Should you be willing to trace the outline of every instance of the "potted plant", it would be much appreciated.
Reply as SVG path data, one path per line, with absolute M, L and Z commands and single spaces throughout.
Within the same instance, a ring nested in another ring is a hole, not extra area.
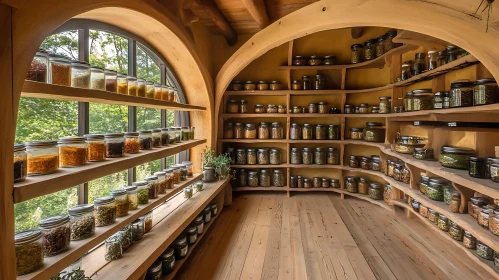
M 218 176 L 219 180 L 225 180 L 229 174 L 231 170 L 230 166 L 231 160 L 229 154 L 221 154 L 215 157 L 215 153 L 212 149 L 206 148 L 202 151 L 201 157 L 202 155 L 202 165 L 204 178 L 203 181 L 207 182 L 211 182 L 215 180 L 215 176 Z

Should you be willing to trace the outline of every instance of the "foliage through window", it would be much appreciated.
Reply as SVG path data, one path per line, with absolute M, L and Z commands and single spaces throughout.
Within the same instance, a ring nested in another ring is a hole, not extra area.
M 118 73 L 127 74 L 128 72 L 128 41 L 127 39 L 115 34 L 102 31 L 90 30 L 89 33 L 89 48 L 90 50 L 89 61 L 91 65 L 117 71 Z

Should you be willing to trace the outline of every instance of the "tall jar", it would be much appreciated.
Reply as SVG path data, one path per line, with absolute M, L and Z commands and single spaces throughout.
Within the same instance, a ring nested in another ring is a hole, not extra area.
M 94 200 L 94 209 L 95 225 L 98 227 L 107 226 L 115 223 L 116 219 L 116 207 L 115 198 L 111 196 L 104 197 L 98 198 Z
M 26 143 L 27 161 L 27 175 L 32 176 L 48 174 L 55 172 L 59 169 L 59 155 L 56 141 L 32 141 Z
M 116 93 L 117 91 L 118 85 L 117 76 L 117 72 L 113 70 L 106 69 L 104 70 L 105 74 L 105 89 L 106 91 Z
M 302 79 L 302 89 L 305 90 L 311 90 L 312 88 L 311 80 L 309 76 L 303 76 Z
M 260 187 L 270 187 L 270 175 L 268 169 L 261 169 L 259 175 L 259 183 Z
M 327 133 L 329 141 L 330 140 L 339 140 L 340 136 L 339 134 L 339 130 L 340 130 L 338 125 L 328 125 L 328 133 Z
M 325 140 L 328 138 L 327 127 L 326 125 L 318 124 L 315 127 L 315 139 L 318 140 Z
M 182 126 L 184 127 L 181 127 L 181 141 L 188 141 L 190 137 L 190 127 L 186 126 Z M 154 130 L 153 131 L 154 133 Z
M 411 91 L 407 92 L 404 98 L 403 99 L 404 110 L 408 112 L 413 110 L 413 92 Z
M 182 128 L 180 127 L 175 127 L 175 135 L 176 143 L 178 143 L 182 142 Z
M 309 124 L 304 124 L 303 127 L 302 134 L 302 138 L 300 139 L 307 140 L 312 140 L 314 135 L 314 129 L 313 125 Z
M 384 114 L 386 114 L 391 113 L 391 98 L 388 96 L 383 96 L 379 98 L 380 102 L 379 108 L 380 107 L 379 113 Z
M 45 83 L 47 82 L 48 66 L 48 52 L 43 49 L 39 49 L 36 54 L 32 61 L 26 77 L 26 80 L 28 80 Z
M 137 79 L 137 96 L 140 97 L 146 97 L 146 90 L 147 92 L 146 85 L 146 81 L 143 79 Z
M 115 198 L 116 213 L 116 217 L 123 217 L 128 215 L 129 206 L 128 205 L 128 198 L 127 191 L 123 189 L 118 189 L 116 190 L 110 191 L 110 195 Z
M 87 163 L 87 155 L 88 143 L 85 142 L 85 138 L 81 137 L 65 137 L 59 139 L 58 143 L 59 151 L 59 166 L 63 168 L 66 167 L 76 167 L 84 165 Z
M 90 87 L 90 77 L 91 75 L 90 66 L 87 62 L 81 61 L 72 61 L 71 64 L 71 87 L 89 89 Z
M 170 91 L 168 86 L 164 85 L 161 85 L 161 100 L 165 101 L 169 101 L 169 91 Z
M 168 128 L 163 128 L 159 129 L 161 130 L 161 145 L 164 146 L 168 146 L 169 144 L 169 139 Z
M 291 147 L 290 158 L 290 164 L 302 164 L 302 155 L 300 149 L 298 148 L 293 147 L 292 149 Z
M 105 135 L 106 147 L 106 157 L 109 158 L 114 158 L 123 157 L 125 148 L 124 142 L 125 142 L 123 133 L 106 133 Z
M 246 169 L 241 169 L 237 170 L 236 182 L 237 186 L 242 187 L 247 186 L 248 182 L 247 181 L 247 175 Z
M 45 257 L 55 256 L 69 249 L 71 237 L 70 219 L 68 215 L 63 214 L 51 217 L 41 220 L 39 226 L 43 234 L 44 253 Z
M 139 217 L 141 218 L 135 220 L 131 225 L 132 234 L 132 238 L 133 242 L 135 242 L 139 241 L 143 238 L 144 232 L 144 221 L 143 217 Z
M 90 82 L 90 87 L 91 89 L 100 90 L 106 90 L 106 82 L 104 69 L 99 67 L 91 67 Z
M 270 132 L 271 139 L 283 139 L 284 137 L 284 132 L 281 123 L 277 122 L 273 122 L 271 125 L 271 134 Z
M 413 74 L 416 75 L 422 74 L 426 69 L 425 61 L 426 59 L 426 55 L 423 53 L 416 53 L 415 55 L 415 59 L 413 65 Z
M 178 99 L 177 92 L 174 88 L 170 87 L 167 88 L 168 92 L 168 101 L 171 102 L 178 103 Z
M 470 82 L 455 82 L 451 83 L 450 98 L 450 104 L 449 104 L 451 108 L 460 107 L 464 107 L 473 106 L 474 92 L 474 83 Z
M 401 77 L 400 77 L 402 81 L 406 80 L 412 77 L 411 65 L 407 63 L 403 63 L 401 67 Z
M 273 171 L 272 186 L 277 187 L 284 187 L 285 183 L 284 175 L 282 170 L 280 169 L 276 169 Z
M 355 44 L 351 46 L 351 63 L 354 64 L 359 63 L 363 61 L 364 48 L 362 44 Z
M 153 145 L 153 134 L 151 130 L 142 130 L 140 131 L 139 132 L 139 139 L 138 137 L 140 144 L 140 150 L 148 150 L 152 149 Z
M 44 262 L 43 239 L 43 235 L 41 230 L 36 229 L 34 230 L 23 231 L 15 234 L 15 250 L 16 270 L 18 276 L 27 274 L 37 270 L 43 266 Z
M 236 164 L 239 165 L 246 165 L 247 163 L 247 154 L 245 149 L 237 149 L 236 156 Z
M 358 178 L 353 176 L 347 176 L 345 186 L 346 186 L 346 190 L 351 193 L 358 193 Z
M 254 171 L 249 171 L 248 174 L 247 185 L 250 187 L 258 187 L 259 183 L 258 181 L 259 179 L 258 172 Z
M 340 160 L 338 150 L 337 148 L 329 147 L 328 149 L 327 160 L 327 164 L 332 165 L 336 165 L 340 164 Z
M 95 218 L 93 214 L 94 208 L 94 204 L 81 204 L 68 209 L 70 220 L 71 236 L 71 240 L 80 240 L 85 239 L 91 236 L 95 233 Z
M 364 59 L 367 61 L 371 60 L 375 58 L 376 58 L 376 43 L 377 43 L 376 39 L 369 39 L 371 40 L 367 40 L 364 44 Z
M 293 140 L 300 140 L 302 135 L 302 130 L 300 125 L 295 123 L 292 123 L 290 127 L 290 139 Z
M 281 156 L 280 150 L 275 148 L 271 148 L 270 151 L 269 157 L 270 159 L 269 163 L 272 165 L 276 165 L 280 164 L 280 160 Z
M 122 74 L 117 74 L 117 93 L 120 94 L 127 95 L 128 93 L 128 85 L 127 76 Z
M 396 29 L 392 29 L 392 30 L 387 31 L 385 35 L 384 46 L 384 51 L 385 53 L 398 46 L 393 41 L 393 37 L 394 39 L 397 35 L 397 31 Z
M 314 160 L 314 154 L 310 148 L 305 147 L 302 151 L 302 160 L 303 164 L 308 164 L 306 165 L 313 164 Z
M 118 237 L 117 236 L 113 236 L 111 237 L 106 239 L 105 242 L 105 259 L 106 261 L 110 261 L 118 259 L 122 257 L 122 253 L 123 253 L 122 249 L 122 245 Z
M 363 177 L 359 177 L 361 178 L 358 178 L 358 193 L 366 195 L 370 194 L 369 193 L 369 187 L 370 183 L 368 179 Z
M 128 209 L 130 210 L 134 210 L 138 208 L 138 190 L 136 186 L 128 186 L 124 188 L 127 192 Z
M 262 122 L 259 124 L 258 131 L 258 139 L 269 139 L 270 137 L 270 132 L 268 124 L 264 122 Z
M 244 130 L 244 139 L 256 139 L 257 134 L 256 129 L 256 128 L 255 124 L 246 124 Z
M 439 67 L 445 65 L 447 62 L 447 54 L 446 50 L 442 50 L 437 53 L 437 67 Z
M 482 79 L 475 82 L 474 91 L 474 100 L 473 105 L 480 105 L 493 104 L 499 102 L 498 98 L 499 90 L 497 83 L 495 79 Z
M 24 144 L 16 144 L 18 145 L 14 145 L 14 158 L 13 163 L 14 161 L 14 168 L 13 166 L 14 172 L 14 183 L 16 182 L 20 182 L 25 180 L 27 176 L 27 157 L 26 148 Z
M 267 148 L 262 148 L 258 149 L 257 161 L 259 165 L 268 165 L 269 163 L 269 149 Z
M 438 55 L 437 51 L 431 50 L 433 51 L 428 51 L 427 60 L 427 70 L 433 70 L 437 68 L 438 66 Z
M 154 83 L 154 99 L 159 100 L 161 100 L 162 89 L 162 85 L 158 83 Z
M 324 148 L 322 147 L 318 147 L 315 149 L 314 162 L 314 163 L 318 165 L 322 165 L 326 164 L 326 153 Z
M 141 205 L 147 204 L 149 200 L 149 190 L 150 186 L 147 181 L 138 181 L 131 184 L 136 187 L 137 187 L 137 190 L 138 204 Z
M 52 84 L 64 86 L 71 86 L 71 65 L 70 60 L 66 57 L 61 55 L 53 54 L 49 54 L 49 83 Z
M 146 81 L 145 83 L 146 89 L 146 93 L 145 97 L 148 98 L 153 99 L 154 97 L 154 83 L 149 81 Z
M 325 80 L 323 75 L 319 74 L 316 74 L 314 80 L 314 84 L 313 89 L 316 90 L 323 90 L 325 87 Z
M 377 36 L 376 49 L 376 57 L 380 57 L 380 56 L 384 55 L 384 46 L 385 36 L 383 35 L 378 37 Z
M 131 96 L 137 96 L 137 92 L 138 88 L 137 78 L 131 76 L 127 76 L 128 88 L 128 92 L 127 94 Z
M 412 111 L 426 110 L 430 110 L 433 109 L 433 104 L 434 94 L 432 93 L 432 89 L 418 89 L 413 91 L 413 99 L 412 97 L 413 102 Z
M 249 165 L 256 165 L 257 163 L 257 158 L 256 149 L 253 149 L 249 148 L 251 149 L 246 149 L 246 164 Z

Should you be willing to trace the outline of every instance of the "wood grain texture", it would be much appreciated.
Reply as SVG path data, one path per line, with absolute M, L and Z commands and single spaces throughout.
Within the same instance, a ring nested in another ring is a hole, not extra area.
M 229 46 L 233 46 L 237 41 L 238 36 L 236 32 L 228 21 L 224 15 L 220 10 L 214 0 L 199 0 L 199 2 L 204 9 L 205 13 L 212 19 L 215 24 L 221 31 L 224 35 L 226 39 Z

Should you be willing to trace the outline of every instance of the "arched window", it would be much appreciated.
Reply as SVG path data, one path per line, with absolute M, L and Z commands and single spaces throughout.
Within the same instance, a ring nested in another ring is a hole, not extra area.
M 189 125 L 188 115 L 183 112 L 131 106 L 56 100 L 22 97 L 20 101 L 15 143 L 22 143 L 33 140 L 51 140 L 66 136 L 93 133 L 136 131 L 164 127 Z M 147 42 L 133 34 L 111 25 L 95 21 L 79 19 L 72 19 L 59 28 L 42 43 L 41 47 L 50 52 L 66 56 L 71 59 L 89 62 L 93 66 L 100 67 L 153 82 L 165 84 L 175 88 L 178 94 L 179 103 L 185 103 L 186 99 L 177 78 L 163 57 L 150 46 Z M 187 159 L 187 151 L 177 155 L 151 162 L 48 195 L 15 204 L 16 232 L 36 227 L 40 219 L 62 213 L 66 213 L 68 208 L 78 204 L 91 203 L 96 198 L 108 195 L 110 190 L 120 188 L 136 180 L 142 180 L 145 176 L 165 168 L 171 164 Z

